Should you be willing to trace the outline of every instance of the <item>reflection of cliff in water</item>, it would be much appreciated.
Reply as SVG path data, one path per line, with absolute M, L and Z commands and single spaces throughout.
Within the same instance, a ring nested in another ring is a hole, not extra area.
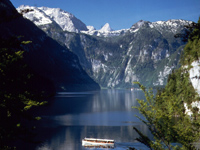
M 100 90 L 102 91 L 92 92 L 66 93 L 58 94 L 53 101 L 51 101 L 47 107 L 42 108 L 42 110 L 38 110 L 38 113 L 47 116 L 61 115 L 68 114 L 86 113 L 97 112 L 118 111 L 137 111 L 133 109 L 132 110 L 132 106 L 138 105 L 137 104 L 136 98 L 143 99 L 144 99 L 144 94 L 140 91 L 121 90 Z
M 91 108 L 92 108 L 92 112 L 107 111 L 125 111 L 123 110 L 129 111 L 133 111 L 132 106 L 136 106 L 137 104 L 136 98 L 143 98 L 141 91 L 137 91 L 133 92 L 129 90 L 102 90 L 99 94 L 95 94 L 93 97 L 93 102 Z

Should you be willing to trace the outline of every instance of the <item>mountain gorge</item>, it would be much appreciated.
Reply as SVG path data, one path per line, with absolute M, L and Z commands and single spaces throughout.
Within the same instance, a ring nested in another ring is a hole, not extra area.
M 37 7 L 25 6 L 21 6 L 17 9 L 19 12 L 25 9 L 33 10 L 23 15 L 24 17 L 30 20 L 34 23 L 51 37 L 67 48 L 78 56 L 80 63 L 83 68 L 101 87 L 116 88 L 129 88 L 133 86 L 133 81 L 138 81 L 147 86 L 161 86 L 165 85 L 168 76 L 171 71 L 179 66 L 178 62 L 179 62 L 180 55 L 185 44 L 181 39 L 174 38 L 174 35 L 178 33 L 184 33 L 185 31 L 184 25 L 187 25 L 192 22 L 181 20 L 174 20 L 151 22 L 141 20 L 133 25 L 131 28 L 114 31 L 108 23 L 99 30 L 97 30 L 91 26 L 86 27 L 86 25 L 70 13 L 57 8 Z
M 11 3 L 6 0 L 0 1 L 0 9 L 1 19 L 0 26 L 1 30 L 0 33 L 1 37 L 0 38 L 5 40 L 10 39 L 13 37 L 19 37 L 23 41 L 31 41 L 31 43 L 26 45 L 21 46 L 21 49 L 25 51 L 24 54 L 24 60 L 28 65 L 34 72 L 47 79 L 52 81 L 57 91 L 65 90 L 69 91 L 80 90 L 95 90 L 99 89 L 98 84 L 92 80 L 82 68 L 76 55 L 75 55 L 66 48 L 62 46 L 57 42 L 51 38 L 34 24 L 30 21 L 24 18 L 19 14 Z M 51 23 L 46 20 L 46 22 Z

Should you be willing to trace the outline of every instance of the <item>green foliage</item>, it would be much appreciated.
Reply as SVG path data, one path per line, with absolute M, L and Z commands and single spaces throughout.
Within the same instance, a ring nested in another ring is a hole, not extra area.
M 160 91 L 155 97 L 151 89 L 147 91 L 141 84 L 137 83 L 143 91 L 145 93 L 146 101 L 142 100 L 137 100 L 140 106 L 136 107 L 144 116 L 146 120 L 139 118 L 143 123 L 147 125 L 154 137 L 154 142 L 149 139 L 135 128 L 134 129 L 138 132 L 140 136 L 137 140 L 143 143 L 152 149 L 160 149 L 158 150 L 167 149 L 194 149 L 192 142 L 198 141 L 200 134 L 200 120 L 190 119 L 190 117 L 184 113 L 185 107 L 184 109 L 183 98 L 178 95 L 173 95 L 178 91 L 174 91 L 174 89 Z M 181 144 L 181 146 L 177 145 L 175 146 L 171 144 L 175 142 Z M 172 93 L 170 92 L 168 91 L 172 91 Z
M 188 42 L 184 49 L 184 52 L 181 62 L 183 65 L 189 65 L 193 62 L 199 60 L 200 54 L 200 18 L 198 22 L 194 27 L 194 29 L 192 33 L 190 34 Z
M 25 44 L 30 43 L 29 41 L 21 43 L 18 38 L 13 38 L 9 39 L 1 39 L 0 42 L 0 144 L 0 149 L 9 149 L 9 142 L 16 139 L 20 139 L 22 132 L 26 132 L 24 120 L 29 119 L 34 119 L 29 113 L 29 109 L 34 106 L 39 106 L 44 104 L 45 102 L 37 102 L 37 96 L 32 93 L 32 89 L 30 87 L 30 80 L 33 76 L 27 66 L 23 61 L 23 51 L 19 50 L 21 45 L 21 44 Z M 40 97 L 38 94 L 38 98 Z M 40 118 L 36 118 L 37 120 Z
M 31 41 L 23 41 L 20 43 L 25 44 L 29 44 L 33 42 Z

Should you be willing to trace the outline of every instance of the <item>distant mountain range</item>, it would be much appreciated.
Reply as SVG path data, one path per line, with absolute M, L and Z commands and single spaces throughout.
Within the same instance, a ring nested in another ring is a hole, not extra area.
M 131 28 L 114 31 L 107 22 L 100 30 L 96 30 L 93 26 L 87 26 L 73 15 L 58 8 L 37 7 L 27 6 L 23 5 L 16 9 L 20 12 L 25 9 L 33 10 L 24 14 L 24 17 L 30 20 L 34 23 L 51 37 L 67 48 L 78 56 L 81 65 L 86 72 L 98 83 L 103 87 L 116 88 L 129 88 L 133 86 L 133 81 L 138 81 L 147 86 L 161 86 L 165 85 L 168 76 L 171 71 L 179 66 L 179 58 L 185 44 L 181 39 L 174 38 L 174 35 L 178 33 L 184 33 L 186 29 L 183 27 L 192 22 L 183 20 L 174 20 L 151 22 L 141 20 L 133 25 Z
M 124 29 L 116 31 L 115 31 L 110 27 L 109 23 L 106 23 L 100 30 L 96 30 L 95 27 L 91 26 L 86 26 L 83 22 L 78 19 L 72 14 L 59 8 L 38 7 L 37 7 L 21 5 L 21 6 L 17 8 L 18 11 L 26 9 L 35 10 L 24 14 L 24 17 L 34 22 L 37 26 L 41 26 L 49 24 L 55 24 L 55 23 L 64 31 L 80 33 L 85 33 L 90 35 L 105 36 L 107 37 L 108 36 L 118 35 L 123 32 L 128 30 Z
M 13 37 L 21 37 L 21 40 L 26 41 L 32 41 L 32 43 L 21 47 L 21 49 L 25 50 L 24 56 L 24 60 L 33 71 L 40 76 L 49 80 L 53 83 L 57 91 L 66 90 L 64 91 L 87 90 L 96 90 L 100 88 L 98 84 L 92 80 L 82 68 L 79 62 L 78 58 L 74 53 L 70 52 L 67 48 L 62 46 L 57 42 L 51 38 L 34 24 L 30 21 L 26 19 L 15 10 L 14 6 L 9 2 L 11 1 L 3 0 L 0 3 L 0 15 L 1 13 L 0 22 L 0 39 L 9 39 Z M 41 21 L 38 17 L 38 25 L 53 23 L 47 18 Z M 43 12 L 38 10 L 37 15 L 45 15 Z M 34 17 L 34 15 L 30 15 L 30 17 Z M 82 26 L 77 26 L 80 28 Z

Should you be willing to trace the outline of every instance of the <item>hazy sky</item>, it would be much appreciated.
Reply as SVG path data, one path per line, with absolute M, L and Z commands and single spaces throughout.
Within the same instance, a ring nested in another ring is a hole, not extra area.
M 151 21 L 151 22 L 163 20 L 166 21 L 170 19 L 183 19 L 192 21 L 197 22 L 200 16 L 200 0 L 11 0 L 15 7 L 17 7 L 23 4 L 25 5 L 38 6 L 38 7 L 43 6 L 54 8 L 60 8 L 71 13 L 87 25 L 93 25 L 96 29 L 100 29 L 105 23 L 109 23 L 111 27 L 116 30 L 119 29 L 129 28 L 135 23 L 140 20 Z

